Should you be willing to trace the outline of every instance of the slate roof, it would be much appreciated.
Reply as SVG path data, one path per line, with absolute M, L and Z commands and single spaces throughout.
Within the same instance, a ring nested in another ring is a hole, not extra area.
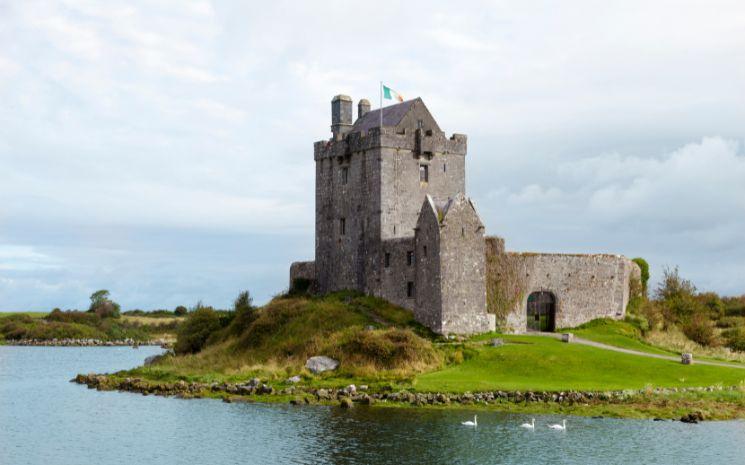
M 422 99 L 418 98 L 382 108 L 383 110 L 383 127 L 394 127 L 398 125 L 411 108 L 414 103 Z M 358 132 L 367 133 L 369 129 L 380 126 L 380 109 L 369 111 L 355 122 L 350 132 Z

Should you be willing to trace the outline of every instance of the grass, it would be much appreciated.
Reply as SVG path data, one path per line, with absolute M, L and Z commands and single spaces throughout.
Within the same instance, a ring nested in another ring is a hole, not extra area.
M 581 338 L 617 347 L 648 353 L 662 355 L 677 355 L 681 352 L 676 352 L 657 347 L 647 343 L 642 340 L 641 331 L 630 323 L 609 319 L 597 319 L 582 325 L 576 328 L 559 330 L 558 332 L 570 332 Z
M 32 318 L 36 319 L 40 319 L 46 316 L 50 312 L 0 312 L 0 319 L 11 316 L 16 315 L 26 315 Z
M 685 366 L 680 363 L 614 352 L 592 347 L 575 344 L 566 344 L 552 338 L 532 336 L 502 336 L 507 343 L 501 347 L 473 347 L 474 353 L 460 364 L 417 376 L 413 385 L 417 390 L 431 392 L 441 391 L 456 392 L 491 390 L 590 390 L 595 391 L 633 389 L 641 389 L 647 387 L 683 387 L 721 385 L 738 385 L 745 380 L 745 370 L 699 365 Z
M 121 318 L 122 322 L 135 323 L 140 325 L 157 326 L 163 326 L 168 325 L 172 323 L 177 323 L 183 321 L 183 317 L 160 317 L 140 316 L 122 315 Z

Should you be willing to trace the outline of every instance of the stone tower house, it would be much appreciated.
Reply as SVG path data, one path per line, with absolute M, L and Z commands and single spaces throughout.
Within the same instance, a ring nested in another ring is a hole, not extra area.
M 368 100 L 358 102 L 357 120 L 353 119 L 353 101 L 347 95 L 336 95 L 331 102 L 331 138 L 314 143 L 315 176 L 315 262 L 293 262 L 290 272 L 291 287 L 296 278 L 309 279 L 320 294 L 349 288 L 380 297 L 411 310 L 419 321 L 438 333 L 476 333 L 495 330 L 495 315 L 487 310 L 487 251 L 484 227 L 472 201 L 465 196 L 465 163 L 468 139 L 462 134 L 446 136 L 420 98 L 385 107 L 372 111 Z M 585 256 L 550 254 L 550 260 L 535 261 L 547 255 L 532 254 L 515 258 L 527 278 L 532 270 L 547 263 L 569 274 L 560 282 L 542 270 L 523 287 L 540 292 L 553 292 L 553 303 L 570 302 L 562 307 L 555 304 L 551 322 L 575 322 L 599 315 L 621 316 L 625 310 L 628 292 L 619 301 L 611 291 L 615 285 L 606 279 L 601 287 L 595 277 L 583 284 L 582 293 L 565 299 L 563 293 L 569 292 L 573 272 L 585 265 L 594 265 Z M 530 308 L 525 316 L 522 306 L 536 307 L 534 297 L 524 296 L 507 320 L 517 332 L 531 328 L 532 314 Z M 617 289 L 628 289 L 629 272 L 612 273 L 620 278 Z M 573 308 L 590 302 L 599 308 Z M 608 298 L 614 301 L 612 310 L 603 305 Z M 618 256 L 624 267 L 629 260 Z M 547 298 L 541 294 L 543 309 Z M 546 286 L 563 287 L 555 290 Z

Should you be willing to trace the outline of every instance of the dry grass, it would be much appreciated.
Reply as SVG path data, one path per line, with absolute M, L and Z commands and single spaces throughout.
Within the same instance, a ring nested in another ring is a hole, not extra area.
M 745 362 L 745 353 L 738 352 L 734 352 L 725 347 L 706 347 L 696 343 L 687 338 L 684 333 L 675 327 L 671 327 L 665 331 L 658 330 L 650 331 L 644 338 L 645 342 L 657 347 L 679 353 L 686 352 L 700 356 L 732 361 Z
M 130 323 L 136 323 L 145 326 L 160 326 L 169 325 L 175 322 L 183 321 L 183 318 L 175 317 L 160 317 L 156 318 L 152 317 L 137 316 L 125 315 L 121 316 L 122 321 Z

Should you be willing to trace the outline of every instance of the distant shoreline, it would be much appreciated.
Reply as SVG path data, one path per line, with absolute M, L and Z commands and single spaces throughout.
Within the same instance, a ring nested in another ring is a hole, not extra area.
M 143 346 L 159 346 L 163 348 L 169 348 L 171 341 L 163 339 L 156 339 L 143 341 L 139 341 L 131 339 L 113 340 L 89 339 L 66 339 L 32 339 L 10 340 L 0 341 L 0 345 L 12 346 L 67 347 L 99 347 L 130 346 L 134 347 Z

